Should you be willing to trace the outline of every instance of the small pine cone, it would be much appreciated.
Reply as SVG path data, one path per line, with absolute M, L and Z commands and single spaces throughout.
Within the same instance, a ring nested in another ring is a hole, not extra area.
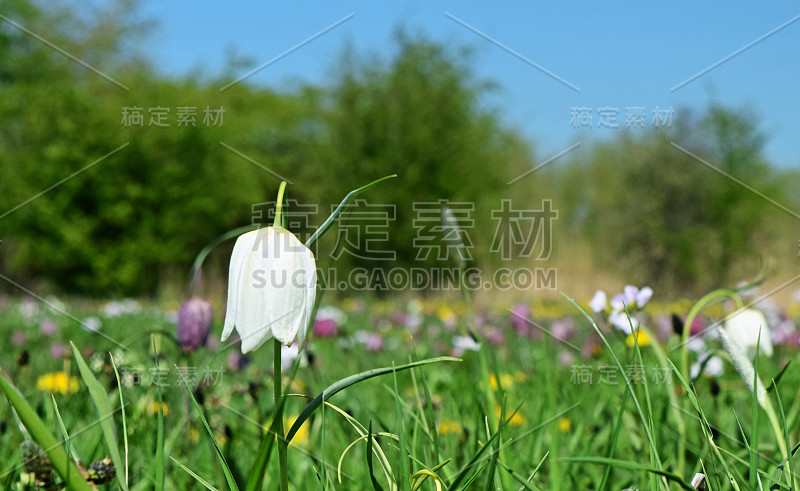
M 115 466 L 109 456 L 104 458 L 93 463 L 86 469 L 88 474 L 88 480 L 96 484 L 102 484 L 107 483 L 114 479 L 116 472 Z
M 55 482 L 55 477 L 50 459 L 38 444 L 30 440 L 26 440 L 21 444 L 20 451 L 26 472 L 34 474 L 36 486 L 43 488 L 50 488 L 54 486 Z

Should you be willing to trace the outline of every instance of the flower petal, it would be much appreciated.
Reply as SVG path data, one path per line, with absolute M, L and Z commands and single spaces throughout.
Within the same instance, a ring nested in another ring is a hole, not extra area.
M 589 303 L 589 307 L 591 308 L 593 312 L 598 313 L 602 312 L 606 309 L 607 303 L 607 298 L 605 292 L 601 290 L 597 290 L 592 298 Z
M 246 257 L 252 249 L 257 235 L 257 231 L 250 231 L 238 237 L 232 253 L 229 269 L 229 279 L 227 305 L 223 331 L 221 339 L 223 342 L 232 334 L 236 321 L 236 317 L 238 310 L 238 301 L 241 290 L 239 288 L 240 282 L 240 278 L 244 272 L 244 265 Z
M 640 309 L 644 307 L 649 301 L 652 297 L 654 291 L 648 286 L 644 286 L 636 295 L 635 300 L 637 308 Z

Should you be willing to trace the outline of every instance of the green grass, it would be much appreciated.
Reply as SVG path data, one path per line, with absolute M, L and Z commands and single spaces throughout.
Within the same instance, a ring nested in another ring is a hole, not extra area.
M 797 348 L 778 346 L 774 357 L 759 359 L 756 376 L 778 386 L 767 393 L 779 418 L 780 440 L 747 385 L 729 361 L 719 382 L 721 393 L 712 396 L 709 377 L 680 381 L 677 367 L 671 373 L 671 384 L 663 381 L 663 367 L 681 365 L 680 339 L 675 334 L 661 346 L 627 346 L 623 335 L 598 325 L 607 342 L 599 355 L 588 358 L 546 335 L 540 340 L 518 336 L 510 324 L 506 304 L 482 311 L 485 323 L 504 332 L 506 341 L 496 346 L 484 341 L 488 369 L 497 384 L 487 387 L 479 353 L 466 351 L 460 363 L 437 363 L 394 372 L 390 367 L 451 354 L 451 341 L 460 328 L 449 330 L 435 314 L 442 301 L 427 303 L 422 327 L 412 334 L 406 327 L 392 325 L 393 314 L 406 308 L 406 302 L 368 300 L 364 311 L 349 311 L 337 337 L 310 340 L 313 363 L 298 368 L 291 384 L 285 371 L 283 421 L 292 439 L 287 451 L 290 489 L 438 489 L 559 489 L 686 488 L 696 472 L 706 472 L 710 489 L 749 489 L 760 480 L 764 488 L 794 489 L 788 474 L 799 467 L 782 453 L 781 448 L 798 448 L 800 371 L 782 368 L 797 356 Z M 174 326 L 154 304 L 138 313 L 103 319 L 102 335 L 84 331 L 76 321 L 41 304 L 33 319 L 24 318 L 15 299 L 0 309 L 0 335 L 8 341 L 16 330 L 28 334 L 20 346 L 8 343 L 0 358 L 0 364 L 32 411 L 19 420 L 4 397 L 0 405 L 0 488 L 9 489 L 23 474 L 20 445 L 43 429 L 59 440 L 69 435 L 69 447 L 62 442 L 59 457 L 73 453 L 86 465 L 110 455 L 117 464 L 117 478 L 104 489 L 124 489 L 125 475 L 132 491 L 158 488 L 163 475 L 164 489 L 215 489 L 246 488 L 251 467 L 273 421 L 272 349 L 256 350 L 244 370 L 232 371 L 227 358 L 238 348 L 232 344 L 185 354 L 173 340 Z M 294 424 L 310 400 L 349 376 L 381 367 L 390 369 L 377 376 L 329 393 L 297 428 Z M 78 392 L 51 394 L 36 387 L 40 376 L 64 370 L 78 379 Z M 564 299 L 560 311 L 575 318 L 578 333 L 569 342 L 579 347 L 597 332 L 586 316 Z M 371 352 L 352 340 L 357 330 L 382 334 L 385 349 Z M 263 488 L 278 488 L 278 454 L 270 452 Z M 101 305 L 76 302 L 70 313 L 78 319 L 97 313 Z M 46 316 L 56 321 L 60 330 L 53 336 L 40 335 L 37 324 Z M 593 383 L 576 383 L 577 367 L 588 367 Z M 22 430 L 34 414 L 43 426 L 27 435 Z M 64 358 L 50 357 L 52 343 L 64 344 Z M 467 310 L 457 302 L 448 304 L 465 320 Z M 685 448 L 685 469 L 680 473 L 678 449 Z M 566 367 L 558 363 L 566 351 L 575 357 Z M 643 366 L 646 384 L 629 368 Z M 554 319 L 534 317 L 536 323 L 548 328 Z M 217 339 L 222 329 L 219 318 L 211 335 Z M 139 383 L 131 384 L 131 374 L 144 376 Z M 28 363 L 19 363 L 23 350 L 28 353 Z

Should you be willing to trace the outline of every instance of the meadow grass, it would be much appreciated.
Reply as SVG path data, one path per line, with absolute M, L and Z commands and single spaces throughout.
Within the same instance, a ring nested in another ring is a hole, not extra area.
M 324 399 L 303 425 L 291 432 L 286 465 L 291 489 L 499 489 L 687 489 L 695 473 L 705 473 L 709 489 L 794 489 L 787 473 L 795 466 L 780 449 L 796 447 L 800 414 L 798 371 L 784 367 L 797 356 L 797 347 L 778 346 L 772 358 L 762 357 L 756 365 L 780 420 L 780 442 L 746 382 L 727 361 L 723 377 L 686 379 L 676 367 L 681 362 L 680 336 L 631 347 L 618 331 L 597 327 L 565 298 L 558 318 L 573 317 L 576 333 L 567 340 L 517 334 L 501 304 L 480 313 L 484 325 L 502 332 L 504 339 L 496 345 L 483 340 L 481 352 L 453 353 L 452 337 L 460 334 L 461 322 L 471 316 L 463 303 L 429 300 L 422 302 L 422 326 L 412 330 L 397 319 L 408 312 L 407 302 L 351 299 L 341 303 L 347 316 L 335 337 L 310 339 L 309 359 L 284 372 L 285 403 L 280 421 L 289 429 L 311 399 L 336 382 L 358 373 L 456 353 L 462 361 L 427 365 L 371 378 Z M 16 300 L 3 307 L 0 329 L 6 339 L 22 340 L 14 332 L 28 332 L 23 343 L 8 345 L 1 366 L 46 428 L 62 442 L 65 449 L 85 465 L 110 455 L 117 463 L 117 478 L 108 489 L 133 489 L 193 489 L 208 488 L 246 487 L 248 473 L 275 411 L 272 393 L 273 355 L 267 349 L 250 353 L 245 367 L 235 344 L 207 347 L 185 354 L 174 340 L 175 326 L 156 305 L 120 317 L 102 317 L 100 332 L 87 332 L 76 322 L 41 305 L 33 317 L 22 315 Z M 27 438 L 19 415 L 4 399 L 0 406 L 0 484 L 7 490 L 24 480 L 20 446 Z M 42 387 L 43 375 L 63 371 L 80 380 L 76 387 Z M 265 489 L 276 488 L 279 456 L 273 451 L 266 468 Z M 56 320 L 58 332 L 48 336 L 39 334 L 37 325 L 46 317 Z M 381 346 L 368 348 L 357 340 L 365 332 L 380 335 Z M 549 330 L 556 318 L 538 317 L 535 303 L 531 322 Z M 98 312 L 86 306 L 69 314 L 80 319 Z M 587 339 L 596 339 L 601 347 L 581 354 Z M 75 345 L 49 357 L 56 343 Z M 683 470 L 678 451 L 684 448 Z

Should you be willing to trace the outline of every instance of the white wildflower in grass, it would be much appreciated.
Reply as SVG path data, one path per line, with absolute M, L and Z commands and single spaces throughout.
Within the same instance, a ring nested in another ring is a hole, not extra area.
M 452 341 L 454 349 L 453 351 L 456 356 L 460 356 L 462 354 L 467 351 L 480 351 L 480 346 L 471 336 L 465 335 L 460 335 L 454 337 Z
M 99 330 L 102 326 L 102 322 L 97 316 L 91 316 L 84 319 L 81 323 L 81 327 L 85 330 L 91 332 L 95 332 Z
M 759 345 L 761 354 L 768 356 L 772 355 L 773 349 L 769 327 L 764 315 L 759 311 L 752 309 L 745 309 L 736 313 L 726 320 L 724 328 L 731 339 L 750 359 L 754 358 L 757 344 Z
M 605 292 L 601 290 L 598 290 L 590 301 L 589 306 L 593 312 L 598 313 L 604 312 L 607 308 L 607 297 Z
M 316 319 L 329 319 L 334 321 L 337 325 L 341 325 L 347 322 L 347 315 L 343 311 L 336 307 L 332 305 L 327 305 L 319 308 L 317 312 Z
M 700 374 L 702 369 L 702 374 L 711 377 L 721 377 L 724 373 L 723 359 L 709 352 L 702 353 L 697 361 L 690 367 L 690 375 L 692 379 L 696 379 Z
M 302 342 L 305 338 L 316 295 L 316 263 L 312 252 L 284 227 L 274 226 L 251 231 L 240 236 L 236 241 L 230 262 L 228 300 L 222 340 L 227 340 L 235 327 L 241 339 L 243 353 L 254 350 L 273 337 L 286 345 L 291 345 L 297 338 Z
M 633 330 L 639 326 L 639 321 L 634 317 L 630 317 L 630 321 L 624 310 L 622 311 L 615 311 L 610 314 L 609 313 L 608 322 L 619 330 L 627 334 L 631 334 Z
M 641 289 L 632 285 L 626 285 L 622 293 L 613 296 L 608 303 L 606 293 L 601 290 L 596 291 L 593 297 L 589 302 L 589 306 L 593 312 L 602 314 L 605 316 L 608 323 L 626 334 L 631 334 L 634 329 L 638 328 L 640 321 L 635 314 L 643 308 L 653 296 L 653 290 L 646 286 Z
M 649 286 L 645 286 L 635 294 L 635 304 L 637 309 L 642 309 L 649 301 L 653 295 L 653 290 Z
M 121 301 L 111 301 L 106 304 L 103 309 L 103 315 L 108 318 L 112 318 L 119 317 L 123 315 L 135 314 L 141 311 L 141 305 L 136 300 L 130 299 L 126 299 Z
M 687 340 L 687 350 L 697 353 L 703 353 L 707 351 L 707 345 L 705 341 L 699 336 L 691 337 Z
M 283 370 L 289 370 L 297 357 L 301 356 L 299 343 L 295 342 L 289 346 L 281 345 L 281 364 Z M 301 366 L 307 366 L 307 359 L 304 357 L 300 359 Z

